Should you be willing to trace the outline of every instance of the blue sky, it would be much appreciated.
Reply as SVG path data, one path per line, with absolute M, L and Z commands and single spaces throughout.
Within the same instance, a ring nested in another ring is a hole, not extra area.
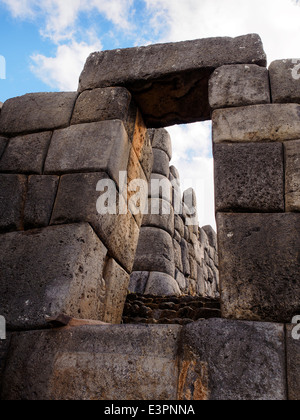
M 300 58 L 300 4 L 295 0 L 0 0 L 0 56 L 4 56 L 6 63 L 6 79 L 1 78 L 4 69 L 0 69 L 0 102 L 9 98 L 31 92 L 76 90 L 79 76 L 88 55 L 96 50 L 121 48 L 160 42 L 176 41 L 217 36 L 237 36 L 249 33 L 260 33 L 269 59 Z M 203 215 L 200 224 L 214 224 L 213 183 L 213 163 L 211 153 L 211 128 L 209 123 L 169 128 L 173 141 L 174 157 L 172 162 L 187 179 L 197 181 L 202 179 L 202 186 L 196 186 L 200 211 Z

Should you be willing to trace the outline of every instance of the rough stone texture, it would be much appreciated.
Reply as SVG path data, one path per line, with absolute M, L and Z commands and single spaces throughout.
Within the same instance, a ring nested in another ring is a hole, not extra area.
M 74 91 L 69 93 L 33 93 L 7 100 L 4 104 L 0 116 L 0 133 L 13 134 L 18 134 L 32 132 L 49 130 L 66 127 L 69 125 L 77 95 Z
M 3 381 L 2 400 L 158 400 L 164 400 L 168 401 L 177 399 L 177 387 L 178 367 L 177 358 L 181 326 L 130 326 L 121 326 L 80 327 L 51 331 L 42 331 L 14 334 L 12 341 L 12 348 L 10 362 L 7 367 Z
M 296 340 L 292 337 L 292 333 L 296 326 L 295 324 L 286 325 L 287 354 L 287 374 L 288 382 L 289 400 L 298 401 L 300 400 L 300 378 L 299 374 L 300 370 L 300 339 Z M 300 329 L 299 324 L 296 332 L 300 338 L 299 333 Z
M 0 172 L 13 173 L 39 174 L 43 173 L 44 164 L 49 146 L 52 134 L 51 132 L 43 132 L 45 133 L 28 134 L 30 135 L 16 137 L 10 139 L 0 162 Z
M 129 274 L 125 271 L 117 264 L 115 260 L 109 259 L 105 267 L 103 275 L 103 281 L 105 296 L 105 303 L 103 306 L 103 315 L 101 318 L 103 321 L 112 324 L 121 324 L 123 311 L 128 289 L 129 282 L 130 278 Z
M 156 45 L 120 50 L 99 52 L 91 54 L 80 77 L 79 92 L 101 87 L 118 86 L 124 86 L 132 93 L 135 100 L 145 118 L 145 122 L 148 127 L 161 127 L 175 124 L 192 122 L 210 119 L 210 108 L 208 102 L 208 80 L 215 69 L 225 64 L 257 64 L 266 67 L 266 58 L 260 37 L 254 34 L 234 38 L 212 38 L 176 43 Z
M 82 92 L 76 102 L 71 122 L 71 124 L 78 124 L 95 122 L 100 121 L 113 120 L 117 119 L 122 120 L 127 131 L 129 138 L 132 135 L 134 128 L 137 110 L 136 106 L 133 104 L 131 94 L 124 88 L 117 87 L 113 88 L 108 88 L 102 89 L 96 89 L 89 91 Z
M 212 319 L 207 321 L 200 321 L 186 326 L 183 332 L 183 352 L 180 370 L 186 373 L 179 378 L 179 396 L 186 400 L 194 399 L 205 400 L 286 400 L 285 357 L 284 326 L 279 324 L 229 321 L 225 320 Z M 190 383 L 184 383 L 184 379 L 193 375 L 195 380 Z
M 288 60 L 279 60 L 272 62 L 269 68 L 270 79 L 271 85 L 272 101 L 275 103 L 300 103 L 300 59 L 292 59 Z
M 3 137 L 0 137 L 0 159 L 2 155 L 5 150 L 5 149 L 7 145 L 7 139 Z
M 154 200 L 148 199 L 148 214 L 144 214 L 142 226 L 155 227 L 162 229 L 168 232 L 172 237 L 174 234 L 174 212 L 173 208 L 170 203 L 166 201 L 161 199 Z M 160 214 L 153 214 L 158 213 Z
M 169 296 L 181 296 L 181 291 L 173 275 L 172 277 L 167 274 L 160 272 L 151 272 L 148 281 L 145 291 L 146 295 Z
M 119 181 L 119 171 L 126 171 L 127 167 L 130 148 L 127 134 L 122 122 L 118 120 L 108 121 L 77 125 L 61 130 L 54 132 L 45 165 L 45 174 L 59 174 L 77 172 L 98 172 L 102 171 L 107 172 L 117 184 Z
M 300 140 L 296 141 L 287 142 L 284 144 L 285 154 L 285 191 L 286 207 L 286 211 L 289 212 L 300 211 Z
M 130 279 L 129 289 L 129 293 L 133 293 L 144 294 L 149 277 L 150 273 L 148 272 L 142 272 L 136 271 L 131 274 Z
M 132 145 L 140 162 L 145 174 L 147 179 L 149 180 L 152 172 L 153 162 L 153 155 L 151 143 L 148 132 L 145 125 L 141 114 L 139 110 L 138 110 L 136 119 L 136 123 L 132 141 Z
M 174 253 L 172 237 L 168 233 L 163 230 L 151 227 L 144 227 L 141 229 L 133 271 L 148 271 L 161 272 L 169 275 L 174 278 L 175 274 L 175 270 Z M 148 247 L 150 243 L 152 247 Z
M 246 106 L 246 105 L 267 104 L 271 102 L 268 69 L 255 65 L 231 65 L 227 66 L 223 66 L 215 70 L 209 82 L 209 102 L 212 109 Z
M 217 218 L 219 242 L 220 264 L 222 316 L 228 318 L 289 323 L 294 315 L 300 312 L 300 290 L 299 277 L 300 263 L 299 259 L 300 239 L 296 232 L 300 232 L 300 214 L 223 214 L 219 213 Z
M 300 105 L 294 104 L 272 104 L 270 105 L 256 105 L 245 107 L 227 109 L 215 110 L 212 117 L 213 125 L 213 139 L 215 143 L 228 142 L 246 142 L 269 141 L 277 141 L 294 140 L 300 138 Z
M 261 144 L 249 143 L 244 144 L 214 144 L 215 181 L 216 211 L 222 211 L 275 212 L 283 212 L 285 208 L 284 195 L 284 170 L 283 147 L 282 143 L 265 143 Z
M 12 330 L 46 328 L 46 316 L 53 317 L 63 313 L 69 316 L 86 319 L 99 319 L 99 311 L 101 304 L 101 294 L 99 278 L 102 274 L 107 251 L 88 224 L 77 224 L 72 225 L 46 228 L 42 230 L 25 232 L 9 233 L 1 237 L 0 248 L 0 291 L 0 302 L 1 312 L 6 319 L 8 328 Z
M 19 230 L 23 229 L 23 212 L 26 193 L 27 185 L 27 177 L 22 175 L 5 175 L 1 174 L 0 177 L 0 233 L 5 232 Z
M 139 228 L 129 210 L 124 214 L 120 214 L 119 201 L 119 197 L 117 194 L 117 201 L 116 214 L 99 214 L 96 205 L 101 193 L 96 190 L 98 182 L 102 180 L 107 180 L 113 183 L 105 173 L 92 173 L 90 174 L 73 174 L 61 176 L 61 179 L 52 217 L 51 224 L 60 224 L 84 222 L 90 223 L 97 234 L 108 249 L 111 255 L 127 272 L 131 273 L 136 248 L 139 235 Z
M 170 171 L 169 170 L 169 158 L 167 154 L 163 151 L 155 148 L 153 148 L 154 162 L 152 171 L 155 173 L 160 174 L 166 177 L 167 178 L 169 178 Z
M 171 203 L 172 203 L 172 185 L 168 178 L 162 175 L 153 173 L 152 172 L 150 181 L 148 186 L 149 198 L 160 198 Z
M 7 355 L 8 357 L 10 343 L 11 335 L 8 331 L 6 334 L 6 340 L 0 340 L 0 388 L 1 390 L 1 385 L 3 372 L 5 367 L 6 361 Z
M 148 131 L 152 132 L 152 147 L 164 151 L 168 156 L 170 161 L 172 158 L 172 144 L 170 135 L 167 130 L 163 129 L 159 129 L 153 130 L 154 129 Z
M 55 176 L 33 175 L 28 177 L 28 187 L 24 212 L 24 223 L 25 229 L 31 229 L 49 226 L 59 181 L 59 177 Z

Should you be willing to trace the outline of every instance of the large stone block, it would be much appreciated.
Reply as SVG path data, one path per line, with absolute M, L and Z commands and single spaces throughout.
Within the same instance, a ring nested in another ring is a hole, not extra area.
M 145 295 L 164 296 L 180 296 L 181 292 L 179 286 L 174 277 L 176 276 L 171 277 L 170 275 L 164 273 L 158 272 L 151 272 L 148 281 L 145 291 Z
M 257 64 L 266 67 L 266 58 L 260 37 L 254 34 L 235 38 L 212 38 L 176 43 L 164 44 L 120 50 L 99 52 L 91 54 L 80 77 L 79 92 L 101 87 L 118 86 L 125 86 L 133 95 L 145 118 L 146 126 L 151 127 L 162 127 L 174 124 L 192 122 L 210 119 L 210 108 L 208 102 L 208 80 L 215 69 L 225 64 Z
M 250 143 L 244 144 L 214 144 L 214 150 L 216 197 L 216 211 L 283 212 L 285 208 L 284 195 L 284 170 L 283 147 L 282 143 L 264 143 L 262 144 Z
M 28 187 L 24 212 L 24 223 L 25 229 L 31 229 L 49 226 L 59 181 L 59 177 L 57 176 L 33 175 L 28 177 Z
M 23 227 L 23 212 L 26 193 L 27 185 L 27 177 L 22 175 L 5 175 L 1 174 L 0 177 L 0 232 L 5 232 L 17 230 L 21 230 Z
M 287 358 L 287 374 L 288 384 L 289 400 L 298 401 L 300 400 L 300 374 L 299 376 L 300 368 L 300 326 L 295 324 L 286 325 L 286 340 Z
M 213 141 L 216 143 L 229 142 L 247 142 L 270 141 L 277 141 L 294 140 L 300 138 L 300 105 L 294 104 L 272 104 L 268 105 L 256 105 L 245 107 L 215 110 L 212 117 L 213 125 Z
M 296 141 L 287 142 L 284 144 L 285 154 L 285 188 L 286 210 L 289 212 L 300 211 L 300 140 Z
M 43 131 L 66 127 L 69 125 L 77 95 L 75 92 L 70 92 L 66 93 L 33 93 L 7 100 L 4 104 L 0 116 L 0 133 L 13 134 L 18 134 L 39 131 Z
M 110 120 L 122 120 L 129 136 L 131 138 L 134 128 L 137 110 L 137 106 L 133 103 L 131 94 L 127 89 L 118 87 L 113 88 L 109 87 L 102 89 L 97 89 L 86 91 L 81 93 L 76 102 L 72 117 L 71 124 L 78 124 L 87 123 Z
M 146 272 L 135 271 L 130 275 L 129 293 L 133 293 L 144 294 L 146 288 L 150 273 Z
M 215 70 L 209 82 L 209 101 L 212 109 L 236 107 L 259 104 L 266 104 L 270 103 L 270 91 L 268 69 L 254 65 L 229 65 L 227 66 L 223 66 Z
M 159 149 L 163 151 L 168 155 L 170 161 L 172 158 L 172 143 L 170 135 L 167 130 L 163 129 L 154 129 L 152 135 L 152 147 L 155 148 Z
M 132 145 L 140 162 L 145 174 L 148 181 L 149 181 L 152 172 L 153 162 L 153 154 L 151 142 L 147 129 L 144 123 L 143 118 L 139 110 L 138 110 L 137 114 L 135 127 L 132 140 Z
M 0 172 L 11 173 L 18 173 L 41 174 L 43 173 L 44 164 L 49 146 L 52 134 L 51 132 L 43 132 L 45 133 L 28 134 L 30 135 L 16 137 L 10 139 L 0 162 Z
M 117 184 L 119 181 L 119 172 L 127 170 L 130 147 L 126 131 L 122 122 L 118 120 L 116 120 L 85 124 L 72 126 L 66 129 L 55 131 L 52 138 L 51 143 L 45 165 L 45 174 L 60 174 L 76 172 L 98 172 L 103 171 L 108 173 Z
M 217 217 L 219 244 L 220 274 L 222 309 L 222 315 L 227 318 L 262 321 L 281 322 L 289 323 L 294 315 L 300 313 L 300 287 L 299 278 L 300 262 L 299 258 L 300 238 L 296 233 L 300 231 L 300 214 L 223 214 L 219 213 Z
M 0 137 L 0 159 L 2 155 L 5 150 L 6 146 L 7 146 L 7 142 L 8 140 L 6 138 L 2 137 Z
M 134 271 L 152 271 L 165 273 L 174 278 L 175 274 L 175 270 L 174 253 L 172 237 L 165 231 L 157 228 L 149 227 L 144 227 L 141 229 L 134 265 Z
M 69 223 L 86 222 L 90 223 L 97 234 L 108 249 L 112 257 L 121 264 L 129 274 L 131 272 L 135 253 L 139 235 L 139 228 L 129 210 L 125 209 L 124 213 L 120 207 L 119 197 L 113 181 L 104 173 L 93 173 L 91 174 L 73 174 L 61 176 L 61 179 L 53 212 L 51 224 L 62 224 Z M 104 189 L 108 184 L 112 189 L 112 194 L 108 200 L 115 199 L 116 206 L 105 209 L 99 213 L 97 207 L 98 200 L 102 196 Z M 104 181 L 102 190 L 97 192 L 98 181 Z
M 152 172 L 150 181 L 148 187 L 148 197 L 151 198 L 160 198 L 171 203 L 172 203 L 173 197 L 172 185 L 168 178 L 162 175 L 153 173 Z
M 142 226 L 155 227 L 166 230 L 173 238 L 174 232 L 174 211 L 172 205 L 168 202 L 164 200 L 160 199 L 148 199 L 148 212 L 144 215 L 143 219 Z
M 114 259 L 109 259 L 105 267 L 103 275 L 104 291 L 104 296 L 103 315 L 101 318 L 103 321 L 112 324 L 121 324 L 124 307 L 127 295 L 130 278 L 129 274 L 121 267 L 118 265 Z
M 300 103 L 300 59 L 290 59 L 288 60 L 279 60 L 272 62 L 269 68 L 270 79 L 271 85 L 272 101 L 275 103 Z
M 177 356 L 181 330 L 181 326 L 147 326 L 125 325 L 121 326 L 80 327 L 51 331 L 40 331 L 15 334 L 13 338 L 11 356 L 5 372 L 1 397 L 4 400 L 158 400 L 177 400 L 178 361 Z
M 179 380 L 179 396 L 186 400 L 194 399 L 205 400 L 285 400 L 287 396 L 286 383 L 285 358 L 284 326 L 279 324 L 232 321 L 217 319 L 211 319 L 204 321 L 199 321 L 185 327 L 182 340 L 183 348 L 182 364 L 180 369 L 181 373 Z M 194 377 L 192 382 L 185 384 L 185 378 Z
M 25 232 L 9 233 L 1 237 L 0 248 L 0 302 L 1 312 L 5 317 L 9 328 L 14 330 L 19 329 L 30 329 L 45 328 L 47 324 L 46 317 L 54 317 L 62 313 L 73 317 L 87 319 L 99 319 L 101 301 L 100 296 L 100 283 L 107 251 L 88 223 L 64 226 L 53 227 Z
M 152 168 L 153 173 L 160 174 L 166 177 L 167 178 L 169 178 L 170 173 L 169 168 L 169 158 L 167 154 L 163 151 L 159 149 L 153 148 L 153 155 L 154 159 L 153 166 L 153 170 Z

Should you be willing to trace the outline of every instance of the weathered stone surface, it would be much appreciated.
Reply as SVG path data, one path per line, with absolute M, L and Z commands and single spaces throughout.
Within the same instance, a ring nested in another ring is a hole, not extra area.
M 207 225 L 208 226 L 203 226 L 202 228 L 206 234 L 209 241 L 210 246 L 214 248 L 215 249 L 217 249 L 217 235 L 213 228 L 211 226 Z
M 5 150 L 6 146 L 7 146 L 7 142 L 8 140 L 6 138 L 2 137 L 0 137 L 0 159 L 2 155 Z
M 166 230 L 173 238 L 174 232 L 174 211 L 170 203 L 164 200 L 160 199 L 154 200 L 156 199 L 148 199 L 148 213 L 144 215 L 143 219 L 142 226 L 155 227 Z
M 286 210 L 289 212 L 300 211 L 300 140 L 296 141 L 287 142 L 284 144 L 285 152 L 285 188 Z
M 1 389 L 2 377 L 6 362 L 6 359 L 8 355 L 10 343 L 11 335 L 11 333 L 7 332 L 6 333 L 6 340 L 1 340 L 0 338 L 0 387 Z
M 155 148 L 153 148 L 153 153 L 154 159 L 152 172 L 157 174 L 161 174 L 167 178 L 169 178 L 170 171 L 169 170 L 169 158 L 167 154 L 163 151 Z
M 188 400 L 192 399 L 199 400 L 285 400 L 287 395 L 286 387 L 284 326 L 280 324 L 246 322 L 212 319 L 205 321 L 200 321 L 186 326 L 183 332 L 183 353 L 180 371 L 182 372 L 179 379 L 179 396 L 183 399 Z M 192 382 L 185 384 L 185 378 L 194 377 Z
M 1 237 L 0 248 L 0 263 L 1 268 L 0 285 L 0 301 L 1 313 L 6 317 L 8 328 L 13 329 L 27 329 L 46 328 L 46 316 L 53 317 L 63 313 L 69 316 L 86 319 L 99 319 L 100 300 L 100 284 L 99 279 L 102 275 L 107 250 L 88 224 L 78 224 L 72 225 L 46 228 L 42 230 L 25 232 L 9 233 Z
M 44 165 L 52 134 L 52 132 L 45 132 L 41 133 L 31 134 L 25 136 L 21 136 L 10 139 L 0 162 L 0 172 L 11 173 L 42 174 Z
M 148 281 L 145 292 L 146 295 L 169 296 L 180 296 L 181 292 L 178 284 L 174 278 L 167 274 L 159 272 L 151 272 Z
M 126 171 L 127 169 L 130 147 L 126 131 L 122 122 L 117 120 L 85 124 L 72 126 L 66 129 L 55 131 L 52 138 L 51 143 L 45 165 L 45 174 L 60 174 L 76 172 L 98 172 L 102 171 L 107 172 L 116 183 L 119 183 L 119 171 Z
M 22 175 L 5 175 L 1 174 L 0 177 L 0 232 L 5 232 L 17 230 L 21 230 L 23 226 L 23 211 L 26 193 L 27 183 L 27 177 Z
M 189 277 L 191 273 L 189 258 L 189 250 L 187 241 L 184 239 L 182 239 L 181 242 L 182 261 L 183 267 L 183 274 L 187 277 Z
M 209 102 L 212 109 L 236 107 L 259 104 L 267 104 L 271 102 L 270 94 L 269 75 L 267 69 L 256 65 L 233 65 L 223 66 L 215 70 L 209 82 Z
M 174 278 L 175 274 L 174 251 L 172 238 L 168 233 L 161 229 L 150 227 L 144 227 L 141 229 L 134 265 L 134 271 L 152 271 L 165 273 Z
M 108 249 L 112 257 L 129 273 L 131 272 L 135 253 L 139 235 L 139 228 L 130 212 L 126 208 L 123 215 L 120 208 L 119 196 L 115 190 L 114 198 L 116 203 L 116 207 L 110 209 L 106 208 L 104 214 L 100 214 L 97 209 L 97 202 L 104 192 L 96 190 L 99 181 L 109 182 L 110 187 L 114 186 L 113 180 L 112 182 L 105 173 L 93 173 L 89 174 L 72 174 L 62 176 L 60 183 L 52 217 L 51 224 L 59 224 L 85 222 L 90 223 L 97 234 Z
M 290 324 L 286 326 L 286 334 L 287 358 L 287 368 L 288 390 L 289 394 L 288 396 L 289 400 L 298 401 L 300 400 L 300 378 L 299 374 L 300 368 L 300 339 L 293 338 L 292 333 L 300 337 L 299 334 L 300 328 L 295 325 L 297 324 Z
M 257 64 L 266 67 L 266 58 L 260 37 L 254 34 L 235 38 L 212 38 L 176 43 L 156 45 L 120 50 L 99 52 L 91 54 L 80 77 L 79 92 L 101 87 L 118 86 L 125 86 L 133 95 L 145 118 L 146 126 L 151 127 L 162 127 L 180 123 L 192 122 L 210 119 L 210 108 L 208 102 L 208 80 L 215 69 L 225 64 Z
M 222 211 L 275 212 L 283 212 L 285 208 L 284 195 L 284 170 L 283 147 L 282 143 L 264 143 L 262 144 L 250 143 L 244 144 L 214 144 L 216 211 Z
M 184 224 L 182 219 L 180 215 L 175 214 L 175 228 L 178 232 L 181 237 L 185 236 L 184 235 Z
M 296 232 L 300 232 L 300 214 L 223 214 L 219 213 L 217 217 L 219 244 L 221 294 L 222 304 L 222 316 L 228 318 L 289 323 L 295 313 L 300 313 L 300 290 L 299 277 L 300 263 L 299 259 L 300 239 Z
M 279 60 L 272 62 L 269 68 L 270 79 L 271 85 L 272 101 L 275 103 L 300 103 L 300 59 L 291 59 L 287 60 Z
M 175 260 L 175 264 L 176 268 L 182 272 L 183 272 L 182 256 L 180 243 L 179 243 L 174 239 L 173 238 L 174 256 Z
M 131 137 L 134 129 L 137 109 L 132 100 L 131 94 L 127 89 L 118 87 L 112 88 L 108 88 L 100 89 L 96 89 L 89 91 L 82 92 L 76 102 L 71 122 L 71 124 L 78 124 L 87 123 L 110 120 L 122 120 L 127 131 L 129 137 Z
M 176 269 L 176 273 L 175 278 L 177 283 L 180 288 L 181 292 L 183 292 L 183 293 L 187 291 L 187 281 L 185 277 L 182 273 L 181 271 L 177 270 Z
M 59 182 L 59 177 L 56 176 L 34 175 L 28 177 L 28 187 L 24 212 L 24 223 L 25 229 L 31 229 L 45 227 L 49 225 Z
M 76 92 L 69 92 L 67 93 L 33 93 L 7 100 L 3 106 L 0 117 L 0 133 L 13 134 L 18 134 L 39 131 L 43 131 L 66 127 L 69 125 L 72 113 L 77 96 Z
M 173 196 L 172 191 L 172 185 L 168 178 L 162 175 L 153 173 L 152 172 L 150 181 L 148 187 L 148 197 L 151 198 L 160 198 L 171 203 L 172 203 Z
M 101 315 L 101 319 L 105 322 L 112 324 L 121 324 L 123 311 L 124 309 L 130 277 L 128 273 L 118 265 L 114 259 L 109 259 L 105 267 L 103 275 L 103 282 L 104 287 L 103 291 L 105 294 L 103 309 L 103 318 Z
M 215 110 L 212 117 L 213 125 L 213 140 L 215 143 L 230 142 L 247 142 L 270 141 L 277 141 L 294 140 L 300 138 L 300 105 L 294 104 L 271 104 L 269 105 L 256 105 L 245 107 L 227 109 Z
M 144 294 L 149 277 L 150 273 L 146 272 L 135 271 L 131 274 L 130 278 L 129 291 L 131 293 L 135 293 Z
M 120 400 L 176 400 L 178 371 L 177 357 L 181 328 L 180 326 L 127 326 L 105 326 L 95 327 L 89 326 L 51 331 L 40 331 L 15 334 L 12 341 L 12 351 L 3 382 L 2 400 Z
M 167 130 L 163 129 L 155 129 L 153 130 L 152 143 L 152 147 L 164 151 L 168 156 L 170 161 L 172 158 L 172 143 L 170 135 Z

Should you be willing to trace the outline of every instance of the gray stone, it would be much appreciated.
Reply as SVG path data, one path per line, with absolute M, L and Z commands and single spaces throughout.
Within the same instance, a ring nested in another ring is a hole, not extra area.
M 173 238 L 174 232 L 174 212 L 173 208 L 170 203 L 164 200 L 160 199 L 148 199 L 148 213 L 144 215 L 143 219 L 142 226 L 155 227 L 163 229 L 169 233 Z
M 178 232 L 181 237 L 185 236 L 184 235 L 184 224 L 182 219 L 179 215 L 175 214 L 175 228 Z
M 128 273 L 117 264 L 115 260 L 111 258 L 107 263 L 104 269 L 103 278 L 104 287 L 105 293 L 105 298 L 103 308 L 103 317 L 101 317 L 103 321 L 112 324 L 122 324 L 122 317 L 127 294 L 130 277 Z
M 255 64 L 266 66 L 266 56 L 263 50 L 261 39 L 258 35 L 252 34 L 236 38 L 212 38 L 176 43 L 164 44 L 120 50 L 99 52 L 91 54 L 80 77 L 79 92 L 100 87 L 119 86 L 125 86 L 132 94 L 144 117 L 147 127 L 163 127 L 175 124 L 192 122 L 210 119 L 210 108 L 208 102 L 208 80 L 215 69 L 225 64 Z
M 135 271 L 130 275 L 129 293 L 133 293 L 144 294 L 149 277 L 150 272 L 145 272 Z
M 96 89 L 89 91 L 82 92 L 76 102 L 71 122 L 71 125 L 77 124 L 87 123 L 110 120 L 122 120 L 127 131 L 129 139 L 132 136 L 135 124 L 137 109 L 132 101 L 132 97 L 128 90 L 124 88 L 116 87 L 112 88 L 108 88 L 100 89 Z
M 300 239 L 296 232 L 300 232 L 300 214 L 289 213 L 281 214 L 223 214 L 219 213 L 217 217 L 219 244 L 220 273 L 222 308 L 222 316 L 228 318 L 252 320 L 257 321 L 290 322 L 295 313 L 300 313 L 300 289 L 299 278 L 300 262 L 299 257 Z
M 0 160 L 3 153 L 4 152 L 7 145 L 8 140 L 6 138 L 2 137 L 0 137 Z
M 141 229 L 134 265 L 134 271 L 149 271 L 161 272 L 169 275 L 174 278 L 175 274 L 175 268 L 173 242 L 171 236 L 165 231 L 157 228 L 149 227 L 144 227 Z
M 284 144 L 285 152 L 285 193 L 286 211 L 291 212 L 300 211 L 300 140 L 296 141 L 287 142 Z
M 72 317 L 87 319 L 99 319 L 100 301 L 100 279 L 103 271 L 107 250 L 88 224 L 78 224 L 72 225 L 46 228 L 42 230 L 2 234 L 0 245 L 0 261 L 1 265 L 0 288 L 0 301 L 1 313 L 6 317 L 8 328 L 13 330 L 45 328 L 47 324 L 46 317 L 54 317 L 60 314 L 65 314 Z
M 286 335 L 287 357 L 287 368 L 288 390 L 289 394 L 288 396 L 289 400 L 296 401 L 300 401 L 300 378 L 299 374 L 300 368 L 300 327 L 295 324 L 286 325 Z M 294 339 L 293 335 L 297 336 L 299 339 Z
M 180 296 L 181 292 L 178 284 L 174 278 L 167 274 L 159 272 L 151 272 L 148 281 L 145 292 L 146 295 L 163 296 Z
M 167 154 L 163 151 L 155 148 L 153 148 L 153 155 L 154 159 L 153 166 L 153 170 L 152 168 L 153 173 L 160 174 L 166 177 L 167 178 L 169 178 L 170 173 L 169 168 L 169 158 Z
M 10 343 L 11 337 L 11 333 L 7 332 L 6 333 L 6 338 L 5 340 L 1 340 L 0 338 L 0 390 L 1 388 L 2 377 L 4 370 L 5 366 L 7 357 L 8 356 Z
M 148 187 L 148 197 L 151 198 L 160 198 L 171 203 L 172 203 L 173 194 L 172 193 L 172 185 L 169 180 L 169 179 L 162 175 L 153 173 L 152 172 L 150 181 Z
M 122 122 L 118 120 L 108 121 L 77 125 L 61 130 L 55 131 L 52 138 L 51 143 L 45 165 L 45 174 L 60 174 L 76 172 L 98 172 L 102 171 L 107 172 L 112 179 L 119 184 L 119 172 L 127 170 L 130 147 L 126 131 Z
M 44 164 L 49 146 L 52 134 L 51 132 L 42 132 L 44 133 L 28 134 L 30 135 L 15 137 L 10 139 L 0 162 L 0 172 L 5 173 L 14 173 L 37 174 L 41 175 L 43 172 Z
M 283 212 L 285 208 L 284 195 L 284 170 L 283 147 L 282 143 L 265 143 L 261 144 L 249 143 L 244 144 L 214 144 L 214 150 L 216 197 L 216 211 L 228 211 L 269 212 Z
M 175 260 L 175 264 L 176 268 L 182 272 L 183 270 L 182 258 L 180 242 L 179 244 L 174 238 L 173 240 L 174 254 Z
M 170 135 L 167 130 L 163 129 L 156 129 L 153 134 L 152 143 L 152 147 L 163 151 L 168 155 L 169 159 L 169 162 L 172 158 L 172 141 Z
M 45 227 L 49 225 L 59 182 L 59 177 L 55 176 L 34 176 L 28 176 L 28 187 L 24 212 L 24 223 L 25 229 L 29 229 Z
M 0 177 L 0 232 L 5 232 L 19 230 L 23 229 L 23 211 L 26 193 L 27 183 L 27 177 L 22 175 L 5 175 L 1 174 Z
M 0 133 L 13 134 L 19 134 L 38 131 L 46 131 L 66 127 L 69 125 L 77 95 L 75 92 L 70 92 L 66 93 L 33 93 L 7 100 L 4 104 L 0 116 Z
M 212 115 L 213 127 L 213 141 L 216 143 L 229 142 L 247 142 L 270 141 L 282 141 L 300 139 L 300 105 L 294 104 L 271 104 L 269 105 L 256 105 L 245 107 L 226 109 L 215 110 Z
M 272 62 L 269 68 L 270 79 L 271 85 L 272 101 L 275 103 L 300 103 L 300 59 L 291 59 L 287 60 L 279 60 Z
M 179 180 L 180 178 L 179 172 L 176 167 L 172 165 L 171 167 L 170 165 L 170 172 L 173 176 L 175 179 Z
M 180 289 L 184 294 L 187 290 L 187 280 L 183 274 L 182 273 L 182 272 L 176 269 L 176 273 L 175 278 L 177 283 L 180 288 Z
M 93 173 L 91 174 L 73 174 L 61 176 L 61 179 L 52 217 L 51 224 L 60 224 L 84 222 L 90 223 L 97 234 L 108 249 L 112 257 L 129 273 L 131 273 L 139 235 L 139 228 L 129 210 L 121 208 L 120 198 L 113 181 L 104 173 Z M 112 190 L 112 195 L 108 197 L 116 203 L 116 208 L 106 208 L 99 213 L 97 207 L 97 203 L 103 193 L 104 189 L 109 184 Z M 102 191 L 97 191 L 97 186 L 100 181 L 110 183 L 103 185 Z
M 206 234 L 208 238 L 210 246 L 214 248 L 215 249 L 217 249 L 217 235 L 213 228 L 211 226 L 207 225 L 208 226 L 203 226 L 202 228 Z
M 190 263 L 189 258 L 189 250 L 187 241 L 184 239 L 182 239 L 181 244 L 182 259 L 183 269 L 183 274 L 187 277 L 189 277 L 191 273 Z
M 248 65 L 233 65 L 223 66 L 215 70 L 209 82 L 209 102 L 212 109 L 236 107 L 259 104 L 269 104 L 271 100 L 269 78 L 268 70 L 259 66 L 246 64 Z
M 138 325 L 124 325 L 120 326 L 88 326 L 52 331 L 40 331 L 15 334 L 12 343 L 12 356 L 6 370 L 1 397 L 5 400 L 162 400 L 168 401 L 177 399 L 178 362 L 177 357 L 180 335 L 182 327 L 173 325 L 146 326 Z
M 286 384 L 285 359 L 284 326 L 279 324 L 232 321 L 217 319 L 211 319 L 187 325 L 183 331 L 183 351 L 181 372 L 183 381 L 179 380 L 179 398 L 187 400 L 193 399 L 208 400 L 285 400 L 287 396 Z M 187 385 L 183 379 L 192 375 L 195 379 Z

